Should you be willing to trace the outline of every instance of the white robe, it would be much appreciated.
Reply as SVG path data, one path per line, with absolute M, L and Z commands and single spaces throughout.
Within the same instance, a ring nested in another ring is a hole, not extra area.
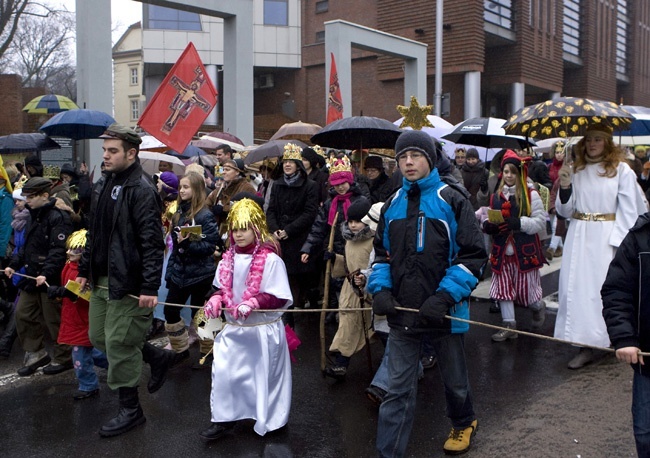
M 554 334 L 556 338 L 594 346 L 609 347 L 610 341 L 602 314 L 601 287 L 605 279 L 610 264 L 618 247 L 639 216 L 647 211 L 643 202 L 643 196 L 634 173 L 627 164 L 622 162 L 618 167 L 616 176 L 612 178 L 599 176 L 604 170 L 600 164 L 589 164 L 582 170 L 572 176 L 572 196 L 566 204 L 561 203 L 559 193 L 556 202 L 557 213 L 566 218 L 571 218 L 574 212 L 616 214 L 616 221 L 587 221 L 571 219 L 564 247 L 560 275 L 558 296 L 559 305 Z
M 254 431 L 260 435 L 280 428 L 287 423 L 291 404 L 292 385 L 290 359 L 284 326 L 280 318 L 283 310 L 293 304 L 285 266 L 277 255 L 270 253 L 266 258 L 260 291 L 288 301 L 279 311 L 266 313 L 252 312 L 246 320 L 240 319 L 235 321 L 230 313 L 224 313 L 227 322 L 215 339 L 212 372 L 211 409 L 213 422 L 223 422 L 247 419 L 255 419 Z M 238 305 L 245 290 L 245 282 L 251 264 L 252 254 L 236 254 L 234 258 L 233 287 L 233 303 Z M 220 262 L 213 285 L 220 287 L 219 276 Z

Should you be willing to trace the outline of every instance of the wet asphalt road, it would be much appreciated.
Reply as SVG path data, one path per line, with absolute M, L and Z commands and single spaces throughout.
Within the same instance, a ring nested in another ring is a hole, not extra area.
M 100 370 L 101 392 L 98 398 L 74 402 L 70 396 L 77 386 L 72 370 L 52 377 L 39 373 L 25 379 L 10 375 L 22 364 L 22 353 L 17 342 L 10 360 L 0 361 L 0 454 L 4 457 L 123 457 L 192 456 L 247 457 L 376 457 L 374 446 L 378 409 L 365 398 L 364 390 L 371 379 L 364 353 L 353 357 L 346 383 L 333 383 L 321 377 L 319 370 L 318 314 L 304 314 L 296 317 L 296 329 L 303 343 L 296 353 L 298 360 L 293 366 L 293 401 L 289 426 L 283 430 L 260 437 L 253 432 L 251 421 L 238 423 L 233 434 L 213 443 L 203 443 L 196 434 L 210 423 L 209 399 L 210 371 L 192 371 L 189 364 L 175 368 L 163 388 L 152 396 L 146 392 L 147 368 L 143 372 L 140 395 L 147 423 L 117 438 L 100 439 L 97 429 L 117 412 L 117 396 L 105 385 L 106 373 Z M 632 371 L 608 356 L 580 371 L 569 371 L 565 366 L 576 350 L 569 346 L 524 336 L 497 345 L 489 339 L 494 330 L 473 326 L 466 339 L 466 350 L 479 427 L 467 457 L 614 457 L 635 456 L 630 413 Z M 436 368 L 428 371 L 419 386 L 415 425 L 408 450 L 409 457 L 443 456 L 442 447 L 450 428 L 445 412 L 443 388 Z M 501 322 L 498 314 L 489 314 L 487 302 L 474 302 L 471 319 L 494 324 Z M 516 309 L 520 329 L 529 330 L 531 313 L 527 310 Z M 373 361 L 376 369 L 383 347 L 377 342 L 372 345 Z M 542 333 L 552 335 L 554 316 L 549 315 Z M 328 326 L 328 340 L 332 338 L 336 327 Z

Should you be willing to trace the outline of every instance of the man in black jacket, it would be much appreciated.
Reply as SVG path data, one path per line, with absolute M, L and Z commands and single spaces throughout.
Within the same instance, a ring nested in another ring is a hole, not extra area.
M 140 138 L 133 130 L 115 123 L 104 133 L 103 158 L 105 169 L 103 175 L 93 188 L 89 218 L 90 224 L 84 253 L 79 266 L 79 282 L 83 288 L 89 280 L 93 285 L 89 314 L 89 335 L 93 345 L 106 353 L 109 362 L 108 381 L 109 388 L 118 390 L 120 407 L 117 416 L 100 428 L 99 435 L 106 437 L 121 434 L 146 421 L 137 396 L 143 359 L 151 365 L 151 378 L 148 384 L 148 392 L 158 391 L 165 379 L 167 370 L 174 360 L 173 352 L 159 349 L 145 342 L 145 336 L 152 322 L 153 310 L 157 303 L 157 292 L 160 285 L 164 246 L 162 235 L 161 204 L 156 188 L 143 171 L 138 159 Z
M 643 356 L 638 353 L 650 351 L 650 213 L 641 216 L 620 245 L 612 262 L 601 290 L 604 317 L 611 342 L 616 350 L 616 356 L 619 361 L 631 364 L 634 370 L 632 412 L 633 416 L 633 425 L 638 457 L 650 457 L 650 369 L 645 366 Z
M 13 258 L 10 264 L 4 271 L 9 278 L 24 266 L 24 273 L 36 279 L 22 277 L 17 285 L 21 292 L 15 312 L 16 327 L 21 345 L 26 352 L 24 364 L 18 371 L 19 376 L 30 376 L 40 367 L 45 366 L 43 372 L 51 376 L 72 368 L 71 351 L 69 346 L 57 343 L 61 314 L 61 304 L 47 297 L 47 285 L 59 285 L 61 272 L 66 262 L 66 239 L 72 231 L 72 224 L 67 213 L 56 208 L 55 199 L 50 197 L 51 181 L 41 177 L 33 177 L 26 182 L 22 189 L 22 194 L 26 199 L 30 215 L 25 234 L 25 244 Z M 43 343 L 44 335 L 41 318 L 54 341 L 52 363 Z

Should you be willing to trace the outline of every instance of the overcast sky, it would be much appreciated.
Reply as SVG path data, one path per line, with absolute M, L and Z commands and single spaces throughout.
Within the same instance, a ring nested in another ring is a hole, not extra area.
M 113 45 L 130 25 L 142 19 L 142 3 L 137 1 L 129 0 L 111 0 L 112 25 L 113 35 L 112 39 Z M 49 3 L 53 5 L 60 4 L 67 8 L 70 11 L 75 11 L 76 0 L 50 0 Z

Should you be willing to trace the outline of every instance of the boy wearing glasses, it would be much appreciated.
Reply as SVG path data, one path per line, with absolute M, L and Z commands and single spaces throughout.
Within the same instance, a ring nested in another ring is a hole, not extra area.
M 436 150 L 432 138 L 422 131 L 406 131 L 400 135 L 395 145 L 396 159 L 403 178 L 402 186 L 382 208 L 374 242 L 376 256 L 367 289 L 373 296 L 373 311 L 378 315 L 386 315 L 390 329 L 389 340 L 390 350 L 387 362 L 389 378 L 388 389 L 379 412 L 377 447 L 380 456 L 405 456 L 414 417 L 421 341 L 426 334 L 431 337 L 445 388 L 448 415 L 452 422 L 452 430 L 443 448 L 447 454 L 460 454 L 469 450 L 470 440 L 478 425 L 473 408 L 464 352 L 463 335 L 469 329 L 466 323 L 445 319 L 446 315 L 469 319 L 468 297 L 477 284 L 487 257 L 482 236 L 469 201 L 463 193 L 441 181 L 436 165 Z M 396 306 L 410 308 L 413 312 L 397 310 Z

